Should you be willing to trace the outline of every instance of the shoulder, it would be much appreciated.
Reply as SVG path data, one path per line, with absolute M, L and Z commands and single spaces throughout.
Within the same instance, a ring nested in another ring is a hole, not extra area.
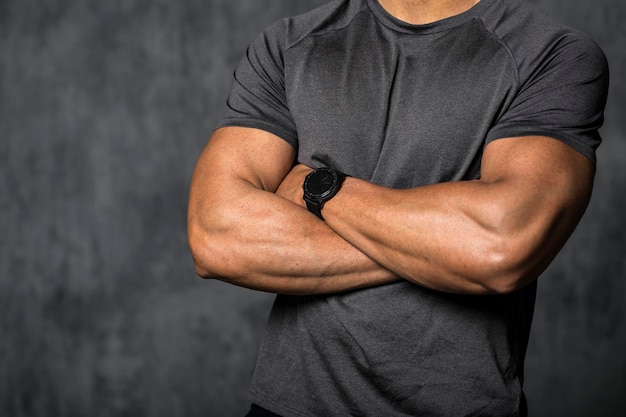
M 367 4 L 365 0 L 333 0 L 321 6 L 302 14 L 278 20 L 266 28 L 257 38 L 257 43 L 260 39 L 264 39 L 265 43 L 269 42 L 278 45 L 283 49 L 288 49 L 308 37 L 316 34 L 339 29 L 349 25 L 356 15 L 368 9 Z
M 512 102 L 490 133 L 490 139 L 506 137 L 539 135 L 558 139 L 574 148 L 595 162 L 595 151 L 601 141 L 599 131 L 604 119 L 603 113 L 608 93 L 609 75 L 607 60 L 601 48 L 587 35 L 563 24 L 521 0 L 496 0 L 481 18 L 485 29 L 495 36 L 508 52 L 517 75 L 517 85 Z
M 494 2 L 480 18 L 486 30 L 499 40 L 504 47 L 508 50 L 520 77 L 521 84 L 534 74 L 555 66 L 563 66 L 572 65 L 578 71 L 589 71 L 599 73 L 608 73 L 608 67 L 606 58 L 603 52 L 596 42 L 586 34 L 567 26 L 533 6 L 522 0 L 500 0 Z

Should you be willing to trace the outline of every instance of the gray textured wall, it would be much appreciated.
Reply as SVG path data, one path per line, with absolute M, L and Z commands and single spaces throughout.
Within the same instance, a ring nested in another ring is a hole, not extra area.
M 187 251 L 185 231 L 187 188 L 195 160 L 221 112 L 230 83 L 232 70 L 253 35 L 277 18 L 307 10 L 325 0 L 134 0 L 112 1 L 62 0 L 0 0 L 0 416 L 238 416 L 247 408 L 246 395 L 261 331 L 270 306 L 271 296 L 196 278 Z M 625 234 L 626 137 L 623 114 L 626 105 L 624 3 L 620 0 L 535 0 L 539 7 L 595 37 L 609 56 L 613 78 L 595 193 L 587 214 L 569 244 L 541 280 L 527 367 L 527 387 L 533 416 L 621 416 L 626 414 L 626 313 Z

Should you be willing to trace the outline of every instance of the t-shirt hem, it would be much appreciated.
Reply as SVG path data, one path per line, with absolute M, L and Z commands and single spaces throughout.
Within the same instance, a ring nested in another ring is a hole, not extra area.
M 315 417 L 314 415 L 308 414 L 300 410 L 295 409 L 291 407 L 280 404 L 275 401 L 261 392 L 256 390 L 251 390 L 249 397 L 249 400 L 253 403 L 271 412 L 285 417 L 289 417 L 293 416 L 298 417 Z
M 580 143 L 564 135 L 554 131 L 549 131 L 537 129 L 529 129 L 531 130 L 520 129 L 516 130 L 510 129 L 508 130 L 500 130 L 495 134 L 489 135 L 485 142 L 485 146 L 490 143 L 498 139 L 518 137 L 533 136 L 545 136 L 559 141 L 569 146 L 586 157 L 595 165 L 597 160 L 595 151 L 588 146 Z
M 288 130 L 270 123 L 254 120 L 230 119 L 224 119 L 216 125 L 215 130 L 225 127 L 243 127 L 263 130 L 277 136 L 285 141 L 295 149 L 298 150 L 298 142 L 297 137 L 294 137 Z

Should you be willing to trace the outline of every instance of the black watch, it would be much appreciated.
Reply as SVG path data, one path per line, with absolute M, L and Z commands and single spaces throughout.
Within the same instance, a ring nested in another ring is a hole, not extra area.
M 322 167 L 314 170 L 306 176 L 303 184 L 304 196 L 303 198 L 309 211 L 318 217 L 323 220 L 321 210 L 325 202 L 331 199 L 338 191 L 346 175 L 334 169 Z

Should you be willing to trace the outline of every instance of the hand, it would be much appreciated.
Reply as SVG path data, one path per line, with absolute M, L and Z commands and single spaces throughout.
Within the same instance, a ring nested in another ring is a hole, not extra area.
M 306 208 L 306 204 L 303 199 L 303 185 L 305 177 L 314 169 L 302 164 L 298 164 L 292 168 L 292 169 L 283 180 L 277 189 L 276 194 L 302 207 Z

